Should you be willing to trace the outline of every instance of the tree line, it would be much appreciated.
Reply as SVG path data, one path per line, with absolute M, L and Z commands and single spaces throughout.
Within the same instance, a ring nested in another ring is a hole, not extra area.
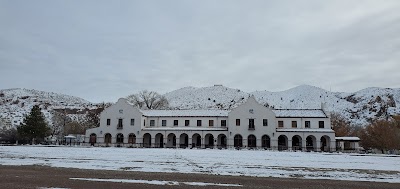
M 382 120 L 375 120 L 366 126 L 359 126 L 351 125 L 349 121 L 344 118 L 344 117 L 337 113 L 333 113 L 331 116 L 331 121 L 333 130 L 335 130 L 335 135 L 338 137 L 352 136 L 356 136 L 360 138 L 360 145 L 365 149 L 377 149 L 384 153 L 389 150 L 400 150 L 400 115 L 391 116 L 386 119 Z

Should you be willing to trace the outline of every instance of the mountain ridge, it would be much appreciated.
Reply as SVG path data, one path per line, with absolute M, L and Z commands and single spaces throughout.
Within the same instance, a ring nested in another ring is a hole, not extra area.
M 247 100 L 249 96 L 253 95 L 259 103 L 269 108 L 282 109 L 320 109 L 323 103 L 327 111 L 339 113 L 356 125 L 367 125 L 371 120 L 378 119 L 382 119 L 391 115 L 400 114 L 400 88 L 390 88 L 370 87 L 354 92 L 333 92 L 311 85 L 300 85 L 283 91 L 271 92 L 266 90 L 262 91 L 246 92 L 239 89 L 231 88 L 219 85 L 204 87 L 197 87 L 189 86 L 174 90 L 163 95 L 168 99 L 171 109 L 222 109 L 229 110 L 238 106 Z M 36 104 L 40 105 L 47 119 L 51 121 L 51 115 L 50 111 L 56 109 L 73 109 L 77 111 L 87 109 L 95 108 L 99 103 L 93 103 L 81 98 L 52 92 L 48 92 L 31 89 L 12 88 L 12 89 L 0 89 L 0 122 L 6 122 L 7 127 L 15 127 L 21 123 L 25 114 L 29 113 L 30 109 Z

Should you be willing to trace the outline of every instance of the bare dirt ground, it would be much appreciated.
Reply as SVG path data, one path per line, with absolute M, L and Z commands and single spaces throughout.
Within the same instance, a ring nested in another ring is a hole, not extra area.
M 296 179 L 294 178 L 273 178 L 257 177 L 235 176 L 208 175 L 204 174 L 157 173 L 138 172 L 128 171 L 115 171 L 91 170 L 64 168 L 56 168 L 41 166 L 4 166 L 0 165 L 0 188 L 5 189 L 60 188 L 85 189 L 96 188 L 94 189 L 109 188 L 115 189 L 122 188 L 213 188 L 262 188 L 285 189 L 300 189 L 304 188 L 311 189 L 373 189 L 373 188 L 380 189 L 396 189 L 400 188 L 400 184 L 392 183 L 364 182 L 324 180 Z M 102 182 L 75 180 L 69 178 L 93 178 L 116 179 L 156 180 L 161 181 L 195 182 L 213 183 L 236 184 L 242 185 L 242 187 L 210 186 L 191 186 L 183 184 L 177 185 L 158 185 L 127 183 Z

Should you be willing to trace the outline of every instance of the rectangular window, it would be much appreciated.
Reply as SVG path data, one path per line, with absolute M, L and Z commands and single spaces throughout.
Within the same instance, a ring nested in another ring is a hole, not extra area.
M 107 125 L 108 127 L 111 123 L 110 124 L 111 120 L 109 119 L 107 119 Z
M 268 119 L 263 119 L 263 126 L 268 126 Z
M 122 129 L 123 127 L 123 119 L 118 119 L 118 123 L 117 127 L 118 129 Z
M 284 126 L 284 122 L 282 121 L 278 121 L 278 127 L 283 128 Z
M 150 126 L 155 126 L 155 120 L 150 120 Z
M 226 127 L 226 120 L 221 120 L 221 127 Z
M 310 128 L 310 121 L 305 121 L 305 128 Z
M 209 126 L 212 127 L 214 126 L 214 120 L 209 120 Z
M 292 128 L 297 128 L 297 121 L 292 121 Z
M 185 120 L 185 126 L 189 126 L 190 124 L 190 120 Z
M 254 130 L 255 129 L 254 120 L 255 119 L 249 119 L 249 130 Z
M 167 120 L 162 120 L 162 126 L 166 126 L 167 122 Z
M 178 120 L 174 120 L 174 122 L 173 126 L 178 126 Z
M 197 120 L 197 126 L 202 126 L 202 121 L 201 120 Z
M 130 124 L 132 125 L 130 126 L 134 126 L 135 120 L 136 119 L 131 119 Z
M 236 126 L 240 126 L 240 119 L 236 119 Z
M 324 121 L 319 121 L 319 128 L 324 128 Z

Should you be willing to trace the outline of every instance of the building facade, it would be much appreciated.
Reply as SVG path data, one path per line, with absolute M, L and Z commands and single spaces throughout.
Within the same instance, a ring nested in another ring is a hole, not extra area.
M 318 151 L 336 151 L 335 133 L 331 128 L 330 119 L 323 109 L 271 109 L 259 104 L 252 95 L 246 102 L 231 110 L 140 110 L 123 99 L 119 99 L 117 103 L 104 110 L 100 116 L 100 127 L 86 130 L 85 145 L 102 146 L 150 147 L 161 148 L 239 148 L 285 150 Z

